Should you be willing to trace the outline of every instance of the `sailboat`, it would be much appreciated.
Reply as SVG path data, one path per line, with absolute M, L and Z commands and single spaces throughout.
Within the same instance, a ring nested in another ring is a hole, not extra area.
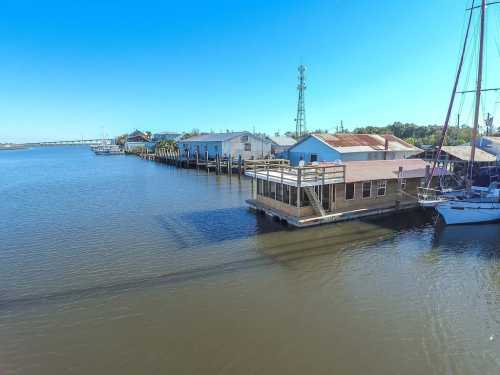
M 481 6 L 475 6 L 473 0 L 470 10 L 469 20 L 457 74 L 442 134 L 430 176 L 427 182 L 427 191 L 422 195 L 420 202 L 423 207 L 434 207 L 447 224 L 467 224 L 500 221 L 500 182 L 493 182 L 486 189 L 473 186 L 473 177 L 477 138 L 479 126 L 479 116 L 481 100 L 483 72 L 483 63 L 485 28 L 486 0 L 481 0 Z M 478 63 L 475 96 L 474 124 L 472 133 L 471 152 L 465 179 L 465 189 L 458 192 L 448 191 L 437 192 L 431 188 L 431 180 L 440 157 L 441 151 L 444 144 L 455 97 L 462 68 L 472 19 L 472 14 L 475 9 L 481 9 Z

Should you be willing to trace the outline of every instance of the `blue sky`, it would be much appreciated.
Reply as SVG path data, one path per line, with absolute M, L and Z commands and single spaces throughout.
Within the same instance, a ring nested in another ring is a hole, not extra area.
M 412 1 L 335 0 L 241 1 L 125 1 L 49 1 L 3 0 L 0 16 L 0 142 L 100 137 L 103 132 L 114 135 L 138 129 L 157 131 L 188 131 L 194 128 L 209 131 L 254 129 L 269 132 L 293 130 L 297 95 L 297 65 L 302 63 L 308 66 L 306 100 L 307 124 L 309 129 L 333 129 L 342 119 L 348 128 L 366 125 L 385 125 L 399 120 L 423 124 L 443 122 L 463 33 L 466 6 L 471 1 L 459 0 Z

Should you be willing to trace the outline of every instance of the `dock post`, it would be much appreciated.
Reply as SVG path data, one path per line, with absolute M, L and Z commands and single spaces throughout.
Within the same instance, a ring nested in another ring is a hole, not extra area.
M 402 185 L 403 175 L 403 168 L 401 165 L 398 170 L 398 189 L 400 197 L 398 198 L 401 200 L 397 201 L 396 202 L 396 207 L 399 208 L 400 204 L 403 199 L 403 189 Z
M 297 171 L 297 202 L 298 212 L 298 216 L 300 219 L 301 207 L 301 181 L 302 169 L 299 167 Z
M 242 154 L 238 155 L 238 172 L 239 178 L 241 178 L 242 172 L 242 160 L 241 155 Z
M 228 159 L 227 166 L 228 170 L 228 174 L 231 178 L 232 174 L 232 158 L 231 154 L 229 154 Z
M 190 168 L 190 151 L 188 148 L 187 153 L 187 160 L 186 164 L 187 162 L 186 168 Z
M 198 171 L 199 167 L 199 153 L 197 149 L 195 156 L 196 158 L 196 168 Z

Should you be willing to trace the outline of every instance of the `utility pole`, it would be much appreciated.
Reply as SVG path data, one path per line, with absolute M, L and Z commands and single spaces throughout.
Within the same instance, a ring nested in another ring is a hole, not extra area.
M 493 135 L 493 117 L 492 117 L 489 112 L 487 115 L 487 119 L 485 120 L 486 126 L 486 135 L 489 136 Z
M 303 64 L 298 67 L 299 77 L 298 75 L 299 83 L 297 87 L 299 93 L 298 98 L 297 111 L 297 115 L 295 119 L 296 125 L 296 135 L 298 139 L 305 135 L 306 131 L 306 119 L 305 108 L 304 95 L 306 87 L 305 78 L 305 74 L 306 68 Z

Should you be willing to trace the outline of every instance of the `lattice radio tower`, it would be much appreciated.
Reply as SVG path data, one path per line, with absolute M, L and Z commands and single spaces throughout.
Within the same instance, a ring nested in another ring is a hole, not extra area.
M 303 64 L 298 67 L 299 76 L 298 74 L 299 83 L 297 87 L 299 93 L 298 98 L 297 111 L 297 115 L 295 119 L 296 125 L 296 134 L 298 138 L 300 138 L 305 135 L 306 131 L 306 118 L 305 109 L 304 94 L 306 87 L 305 78 L 305 74 L 306 68 Z

